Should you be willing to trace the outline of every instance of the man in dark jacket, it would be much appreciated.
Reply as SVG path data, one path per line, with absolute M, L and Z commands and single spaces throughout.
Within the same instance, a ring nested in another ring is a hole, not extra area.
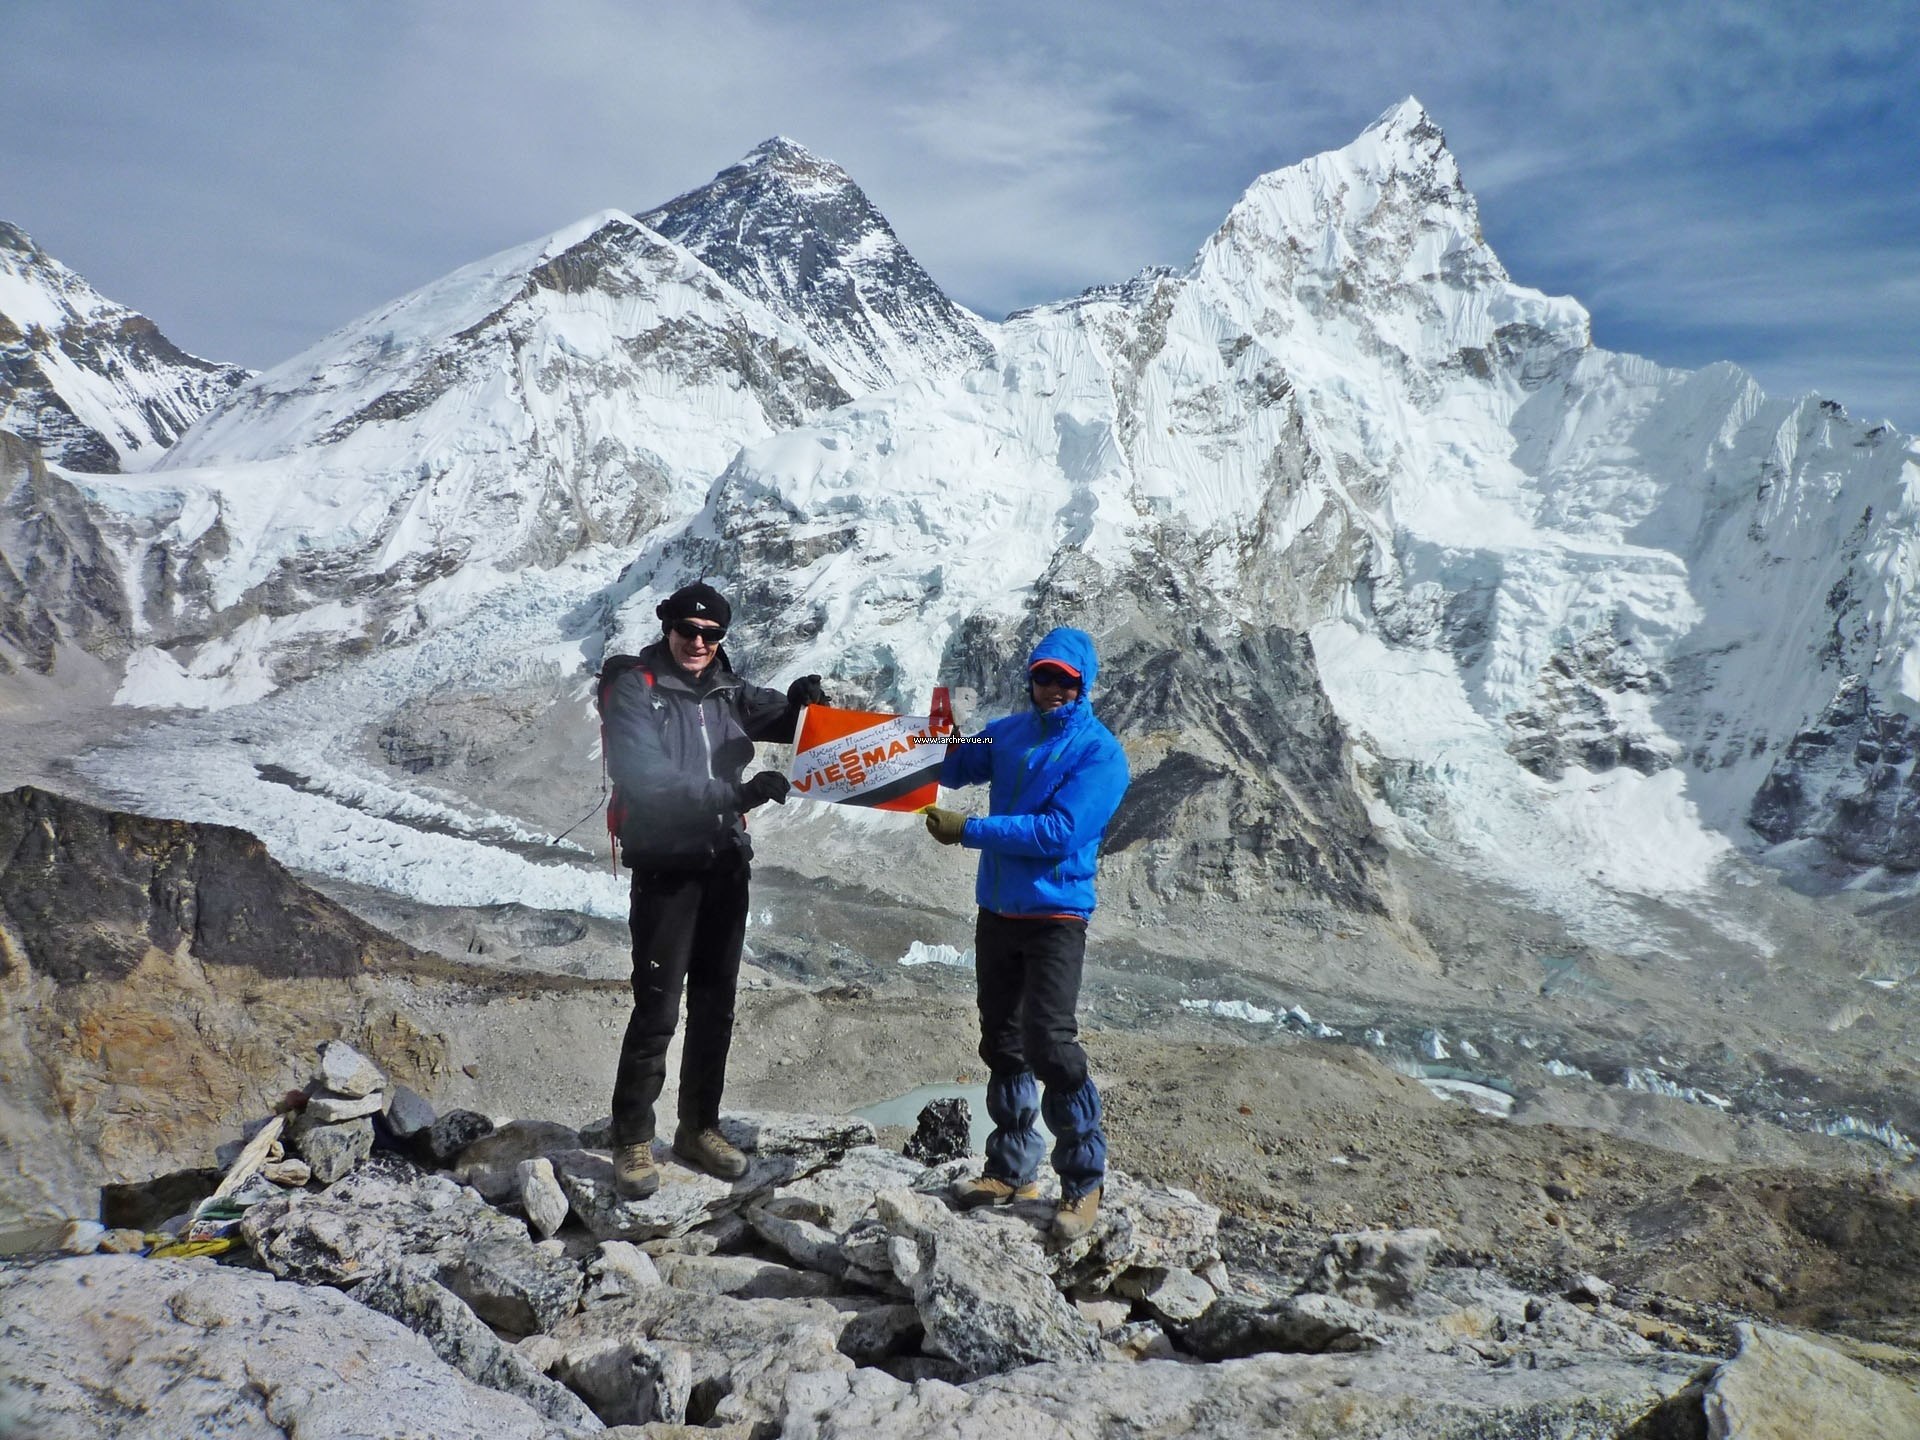
M 630 919 L 635 1003 L 622 1047 L 612 1103 L 616 1183 L 621 1196 L 637 1199 L 658 1189 L 659 1174 L 652 1156 L 655 1115 L 684 985 L 687 1015 L 673 1152 L 693 1166 L 729 1180 L 744 1174 L 747 1159 L 717 1130 L 748 904 L 750 847 L 743 815 L 768 800 L 785 803 L 789 781 L 773 771 L 741 781 L 757 741 L 791 741 L 802 706 L 826 701 L 817 674 L 800 678 L 785 693 L 748 685 L 735 675 L 720 644 L 730 621 L 730 604 L 703 582 L 682 587 L 657 607 L 664 635 L 636 656 L 611 656 L 603 665 L 599 693 L 606 755 L 614 793 L 608 821 L 619 837 L 623 863 L 632 870 Z
M 1088 699 L 1098 668 L 1092 640 L 1084 631 L 1059 627 L 1043 638 L 1028 660 L 1029 708 L 988 725 L 980 736 L 948 747 L 940 782 L 953 788 L 989 780 L 989 816 L 982 818 L 930 806 L 925 823 L 937 841 L 981 850 L 976 887 L 976 987 L 982 1034 L 979 1053 L 990 1069 L 986 1104 L 994 1124 L 983 1174 L 955 1185 L 954 1197 L 963 1207 L 1033 1198 L 1043 1143 L 1034 1123 L 1041 1113 L 1055 1138 L 1052 1162 L 1062 1189 L 1051 1233 L 1064 1244 L 1087 1234 L 1098 1214 L 1107 1159 L 1100 1100 L 1077 1036 L 1077 1004 L 1099 844 L 1129 784 L 1129 770 L 1118 741 L 1093 715 Z

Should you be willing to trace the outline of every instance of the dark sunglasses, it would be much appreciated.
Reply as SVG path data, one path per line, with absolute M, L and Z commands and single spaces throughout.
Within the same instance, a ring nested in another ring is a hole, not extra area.
M 1062 668 L 1043 665 L 1028 672 L 1031 683 L 1057 688 L 1080 690 L 1082 684 L 1081 679 Z
M 711 645 L 718 645 L 724 638 L 727 633 L 725 627 L 704 626 L 683 619 L 672 622 L 671 629 L 674 633 L 687 640 L 701 640 Z

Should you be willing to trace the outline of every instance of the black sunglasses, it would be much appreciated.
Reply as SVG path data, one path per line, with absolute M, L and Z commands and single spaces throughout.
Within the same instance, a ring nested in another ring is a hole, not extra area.
M 1080 689 L 1082 684 L 1081 678 L 1060 667 L 1042 666 L 1029 671 L 1030 682 L 1055 688 Z
M 718 645 L 724 638 L 727 632 L 724 627 L 706 626 L 699 625 L 689 620 L 682 619 L 672 622 L 670 628 L 674 633 L 687 640 L 702 640 L 711 645 Z

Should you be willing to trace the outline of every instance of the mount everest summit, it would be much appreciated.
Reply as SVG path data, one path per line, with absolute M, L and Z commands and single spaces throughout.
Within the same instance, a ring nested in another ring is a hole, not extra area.
M 736 661 L 767 684 L 819 670 L 836 697 L 912 710 L 936 681 L 970 688 L 978 716 L 1008 702 L 1023 649 L 1052 623 L 1084 624 L 1104 647 L 1102 708 L 1133 757 L 1136 791 L 1110 838 L 1113 907 L 1143 917 L 1195 900 L 1363 917 L 1400 913 L 1393 855 L 1416 855 L 1556 916 L 1581 943 L 1660 954 L 1684 943 L 1689 914 L 1730 944 L 1773 947 L 1724 884 L 1745 855 L 1781 861 L 1804 883 L 1900 890 L 1920 864 L 1913 775 L 1920 678 L 1913 442 L 1818 398 L 1771 400 L 1732 365 L 1685 373 L 1595 348 L 1580 305 L 1515 284 L 1480 235 L 1474 202 L 1434 120 L 1407 100 L 1345 147 L 1257 179 L 1189 263 L 989 323 L 948 301 L 845 172 L 787 140 L 771 140 L 703 188 L 638 215 L 611 210 L 452 273 L 255 377 L 212 366 L 136 439 L 15 365 L 3 371 L 7 423 L 0 570 L 11 612 L 0 653 L 21 685 L 83 652 L 114 666 L 114 702 L 161 721 L 73 760 L 90 785 L 137 808 L 246 824 L 295 866 L 445 904 L 505 901 L 618 913 L 618 891 L 568 847 L 536 849 L 590 802 L 593 736 L 582 683 L 602 653 L 643 636 L 659 593 L 704 574 L 736 598 Z M 794 808 L 769 820 L 763 855 L 857 852 L 873 820 Z M 55 334 L 41 316 L 79 281 L 43 258 L 7 271 L 4 334 Z M 25 424 L 57 395 L 112 457 L 69 425 Z M 547 761 L 547 785 L 507 758 L 516 746 Z

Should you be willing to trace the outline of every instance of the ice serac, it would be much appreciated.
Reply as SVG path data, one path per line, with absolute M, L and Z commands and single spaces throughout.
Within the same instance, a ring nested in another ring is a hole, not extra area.
M 39 247 L 22 229 L 0 221 L 0 425 L 38 447 L 46 459 L 72 470 L 101 473 L 145 467 L 203 414 L 249 377 L 247 369 L 190 356 L 167 339 L 150 319 L 100 294 L 87 281 Z
M 782 136 L 763 143 L 712 181 L 640 216 L 643 222 L 687 247 L 730 282 L 814 338 L 849 388 L 858 393 L 923 373 L 955 373 L 990 360 L 994 350 L 978 322 L 948 298 L 901 243 L 887 221 L 845 171 Z

